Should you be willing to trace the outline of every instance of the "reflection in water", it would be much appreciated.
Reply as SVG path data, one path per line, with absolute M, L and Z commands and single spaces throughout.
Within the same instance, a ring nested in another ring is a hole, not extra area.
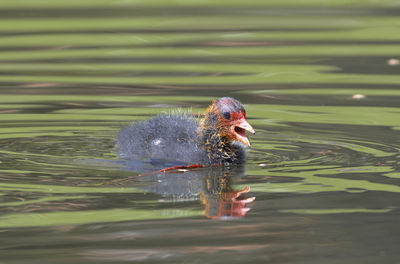
M 233 172 L 230 168 L 222 168 L 220 172 L 215 173 L 217 174 L 210 173 L 207 175 L 203 176 L 202 183 L 202 192 L 200 193 L 202 202 L 205 206 L 204 212 L 207 217 L 215 219 L 238 217 L 243 217 L 251 209 L 246 206 L 255 200 L 255 197 L 246 198 L 246 194 L 250 191 L 250 187 L 248 186 L 241 190 L 235 190 L 232 185 L 233 177 L 236 176 L 242 176 L 243 174 L 242 168 L 238 171 Z M 238 175 L 234 175 L 234 173 L 238 173 Z
M 245 166 L 213 166 L 199 169 L 166 171 L 166 172 L 146 173 L 142 175 L 127 178 L 117 181 L 126 185 L 126 180 L 138 180 L 149 183 L 141 188 L 149 192 L 162 195 L 164 200 L 179 202 L 180 201 L 196 200 L 200 199 L 204 207 L 204 215 L 213 219 L 228 219 L 240 217 L 244 217 L 250 209 L 248 205 L 254 201 L 256 197 L 246 197 L 250 189 L 249 185 L 241 190 L 234 189 L 234 181 L 238 178 L 243 177 L 245 173 Z M 136 166 L 140 166 L 142 170 L 149 169 L 149 165 L 136 161 L 129 161 L 125 164 L 131 165 L 128 170 L 137 170 Z M 161 166 L 161 163 L 156 164 Z

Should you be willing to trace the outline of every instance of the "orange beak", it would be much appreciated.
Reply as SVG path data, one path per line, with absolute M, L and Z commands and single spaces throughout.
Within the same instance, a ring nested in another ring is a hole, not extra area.
M 245 131 L 249 131 L 250 133 L 255 134 L 255 130 L 252 127 L 247 121 L 244 117 L 243 117 L 232 124 L 232 132 L 235 137 L 238 141 L 240 141 L 247 146 L 250 146 L 250 143 L 246 135 Z

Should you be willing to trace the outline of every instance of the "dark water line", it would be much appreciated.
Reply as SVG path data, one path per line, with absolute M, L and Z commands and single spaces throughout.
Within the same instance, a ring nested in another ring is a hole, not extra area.
M 282 65 L 302 65 L 333 66 L 337 68 L 333 70 L 324 70 L 323 72 L 331 73 L 350 74 L 377 74 L 389 76 L 392 75 L 398 75 L 400 72 L 399 68 L 388 65 L 389 56 L 310 56 L 257 56 L 202 56 L 180 57 L 176 56 L 172 57 L 120 57 L 116 58 L 112 57 L 96 57 L 74 58 L 64 57 L 66 58 L 39 59 L 17 60 L 0 60 L 0 63 L 10 63 L 17 64 L 34 63 L 41 64 L 39 63 L 86 64 L 100 63 L 107 64 L 132 64 L 136 63 L 161 64 L 169 64 L 174 63 L 187 64 L 206 64 L 210 63 L 215 64 L 224 64 L 228 63 L 241 64 L 265 65 L 267 61 L 271 65 L 277 64 Z M 20 75 L 16 72 L 6 72 L 10 75 Z M 180 73 L 171 73 L 171 75 L 181 76 Z M 227 75 L 235 75 L 232 73 L 221 73 Z M 197 73 L 203 75 L 207 73 Z M 126 74 L 131 75 L 128 71 Z
M 298 7 L 282 8 L 278 7 L 262 8 L 264 7 L 247 6 L 233 7 L 227 6 L 221 7 L 217 6 L 209 7 L 196 6 L 192 7 L 184 7 L 180 6 L 176 7 L 165 6 L 139 7 L 106 7 L 58 8 L 51 8 L 41 7 L 25 9 L 21 8 L 4 8 L 0 9 L 0 15 L 1 19 L 25 19 L 42 18 L 96 18 L 149 17 L 153 16 L 160 17 L 171 17 L 204 16 L 264 16 L 291 16 L 295 15 L 302 16 L 332 16 L 336 17 L 341 16 L 398 16 L 400 13 L 400 8 L 381 8 L 377 7 L 367 8 L 350 8 Z
M 267 64 L 309 65 L 321 65 L 326 64 L 330 65 L 340 63 L 353 63 L 362 62 L 363 65 L 374 64 L 380 63 L 387 65 L 387 60 L 391 58 L 390 56 L 343 56 L 337 55 L 333 56 L 313 55 L 297 55 L 289 56 L 275 55 L 262 56 L 258 55 L 242 56 L 234 56 L 224 55 L 218 56 L 211 55 L 207 56 L 178 56 L 158 57 L 136 56 L 114 57 L 101 57 L 69 58 L 68 57 L 62 58 L 37 59 L 13 60 L 0 60 L 0 63 L 61 63 L 65 64 L 72 63 L 100 63 L 115 64 L 138 63 L 168 63 L 190 63 L 203 64 L 207 63 L 220 64 L 230 63 L 243 64 Z
M 124 29 L 114 28 L 110 29 L 72 30 L 49 30 L 27 31 L 8 31 L 4 29 L 0 31 L 0 36 L 10 37 L 8 36 L 50 35 L 75 34 L 77 35 L 81 34 L 85 35 L 90 34 L 155 34 L 193 34 L 216 33 L 251 33 L 274 32 L 316 32 L 337 31 L 343 29 L 329 28 L 275 28 L 268 28 L 262 27 L 264 28 L 196 28 L 186 29 L 182 28 L 174 29 Z
M 256 40 L 252 41 L 241 41 L 237 40 L 227 41 L 199 42 L 190 42 L 151 44 L 140 44 L 118 45 L 86 45 L 82 46 L 76 45 L 54 46 L 56 45 L 48 46 L 0 46 L 0 51 L 33 51 L 64 50 L 83 50 L 106 49 L 123 49 L 144 48 L 148 49 L 171 48 L 178 48 L 185 47 L 196 48 L 219 47 L 237 47 L 235 48 L 244 47 L 242 48 L 251 47 L 264 47 L 277 46 L 281 47 L 302 46 L 312 46 L 316 45 L 321 46 L 344 45 L 357 45 L 361 46 L 378 45 L 400 45 L 400 41 L 392 40 L 394 41 L 386 40 L 379 41 L 367 40 L 326 40 L 328 41 L 320 40 L 305 40 L 301 41 L 273 40 L 272 39 L 267 41 L 260 41 Z M 368 58 L 375 57 L 373 56 L 368 56 Z M 353 58 L 354 56 L 349 57 Z
M 353 100 L 350 95 L 338 95 L 334 96 L 326 95 L 295 95 L 279 94 L 278 91 L 275 95 L 267 96 L 256 94 L 236 93 L 234 96 L 238 97 L 244 103 L 248 103 L 271 105 L 313 106 L 331 106 L 344 107 L 348 106 L 367 107 L 383 107 L 396 109 L 400 100 L 400 96 L 368 96 L 362 100 Z M 69 87 L 65 88 L 35 88 L 19 89 L 18 94 L 25 95 L 36 94 L 46 94 L 61 95 L 109 95 L 118 96 L 147 95 L 151 94 L 155 96 L 179 96 L 190 93 L 193 96 L 202 96 L 206 97 L 212 95 L 215 97 L 222 97 L 228 95 L 233 92 L 237 92 L 242 90 L 246 90 L 246 84 L 241 89 L 229 88 L 221 89 L 216 85 L 211 85 L 201 88 L 195 87 L 184 89 L 178 89 L 166 88 L 160 89 L 148 87 L 139 89 L 133 88 L 119 88 L 116 86 L 103 87 L 99 84 L 100 87 L 93 87 L 87 86 L 85 92 L 80 88 Z M 95 104 L 86 101 L 78 100 L 69 102 L 69 101 L 57 103 L 37 102 L 26 102 L 29 106 L 21 109 L 10 106 L 6 102 L 2 108 L 2 111 L 11 111 L 16 114 L 27 113 L 45 113 L 58 110 L 71 109 L 99 109 L 111 107 L 112 108 L 123 108 L 133 105 L 129 103 L 119 102 L 111 103 L 107 102 Z M 193 100 L 192 102 L 189 98 L 183 102 L 179 101 L 171 102 L 170 106 L 179 107 L 205 107 L 208 103 L 203 103 Z M 3 94 L 16 94 L 15 89 L 9 88 L 4 88 Z M 136 107 L 140 106 L 145 107 L 150 105 L 144 102 L 142 103 L 135 103 Z M 318 88 L 330 89 L 322 85 Z M 261 89 L 268 89 L 268 87 L 261 87 Z M 166 104 L 161 107 L 168 107 Z
M 48 70 L 43 71 L 41 70 L 31 70 L 27 71 L 0 71 L 0 76 L 44 76 L 48 77 L 53 76 L 68 76 L 72 78 L 85 76 L 84 77 L 125 77 L 184 77 L 211 76 L 244 76 L 249 74 L 244 73 L 232 72 L 194 72 L 172 71 L 119 71 L 118 70 L 112 71 L 80 71 Z

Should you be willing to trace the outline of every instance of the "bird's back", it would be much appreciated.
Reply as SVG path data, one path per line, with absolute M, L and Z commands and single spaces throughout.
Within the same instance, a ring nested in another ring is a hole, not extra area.
M 121 130 L 118 136 L 117 150 L 120 157 L 125 159 L 136 158 L 151 158 L 184 162 L 191 163 L 200 163 L 204 162 L 207 155 L 201 147 L 200 139 L 197 133 L 198 129 L 197 121 L 186 114 L 173 114 L 169 115 L 159 115 L 151 119 L 135 123 Z

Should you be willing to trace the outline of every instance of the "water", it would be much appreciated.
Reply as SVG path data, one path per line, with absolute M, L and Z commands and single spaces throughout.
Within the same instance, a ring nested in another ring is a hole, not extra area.
M 400 198 L 399 113 L 400 58 L 399 5 L 394 1 L 267 1 L 172 2 L 107 1 L 58 3 L 46 0 L 30 1 L 2 1 L 0 8 L 0 263 L 156 263 L 396 263 L 400 261 L 399 202 Z M 140 178 L 138 168 L 147 171 L 163 166 L 146 161 L 122 162 L 115 154 L 116 133 L 132 121 L 144 120 L 160 112 L 169 112 L 177 108 L 190 109 L 194 114 L 202 113 L 211 100 L 222 96 L 233 96 L 245 104 L 249 121 L 258 133 L 250 138 L 252 148 L 245 168 L 205 168 L 182 173 L 153 174 Z

